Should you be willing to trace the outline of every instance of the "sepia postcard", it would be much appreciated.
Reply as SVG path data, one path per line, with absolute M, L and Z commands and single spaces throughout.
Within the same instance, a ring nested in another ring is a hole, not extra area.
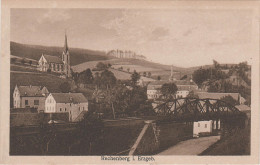
M 259 100 L 259 85 L 260 5 L 259 1 L 206 1 L 142 0 L 138 1 L 122 0 L 103 1 L 79 0 L 72 1 L 62 0 L 1 0 L 1 38 L 0 135 L 0 164 L 174 164 L 259 164 Z

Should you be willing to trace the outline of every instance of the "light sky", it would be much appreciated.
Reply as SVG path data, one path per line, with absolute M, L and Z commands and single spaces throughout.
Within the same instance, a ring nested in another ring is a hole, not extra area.
M 69 47 L 74 47 L 107 51 L 114 49 L 131 50 L 146 56 L 150 60 L 164 64 L 171 64 L 182 67 L 187 67 L 212 64 L 213 58 L 221 63 L 236 63 L 244 61 L 250 61 L 252 54 L 252 11 L 243 9 L 235 10 L 203 9 L 199 10 L 187 9 L 169 9 L 165 10 L 159 9 L 11 9 L 11 41 L 28 44 L 44 45 L 51 46 L 64 46 L 64 33 L 67 28 L 68 42 Z

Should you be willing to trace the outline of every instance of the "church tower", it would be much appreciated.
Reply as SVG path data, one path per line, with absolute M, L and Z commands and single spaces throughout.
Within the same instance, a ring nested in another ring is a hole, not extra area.
M 64 64 L 64 72 L 67 77 L 71 77 L 70 61 L 70 56 L 68 48 L 67 40 L 67 36 L 65 32 L 65 37 L 64 50 L 62 54 L 62 60 Z

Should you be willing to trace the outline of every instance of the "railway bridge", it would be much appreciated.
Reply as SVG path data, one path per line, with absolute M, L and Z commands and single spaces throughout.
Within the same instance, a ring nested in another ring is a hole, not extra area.
M 243 128 L 247 119 L 247 115 L 243 112 L 239 111 L 236 107 L 224 101 L 216 99 L 212 99 L 185 98 L 181 98 L 177 99 L 170 99 L 164 102 L 159 102 L 154 109 L 157 114 L 162 118 L 156 122 L 192 122 L 206 120 L 211 120 L 216 121 L 218 127 L 218 122 L 222 121 L 221 122 L 221 130 L 222 136 L 231 131 L 238 128 Z

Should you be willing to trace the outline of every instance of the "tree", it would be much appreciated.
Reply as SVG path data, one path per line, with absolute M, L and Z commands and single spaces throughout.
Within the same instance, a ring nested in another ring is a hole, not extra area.
M 29 63 L 31 67 L 32 64 L 32 61 L 30 59 Z
M 109 89 L 107 88 L 112 88 L 116 83 L 117 79 L 116 78 L 112 72 L 107 70 L 104 70 L 101 74 L 100 81 L 101 79 L 101 86 L 104 88 Z
M 214 67 L 215 69 L 219 69 L 220 68 L 220 64 L 215 60 L 213 60 Z
M 133 86 L 136 86 L 137 83 L 140 78 L 140 74 L 135 71 L 134 72 L 131 76 L 131 79 Z
M 232 96 L 228 95 L 229 96 L 225 96 L 219 99 L 223 101 L 224 101 L 224 102 L 229 104 L 230 105 L 235 106 L 239 104 L 237 99 L 236 101 Z
M 199 96 L 198 95 L 193 92 L 195 91 L 190 91 L 187 97 L 188 98 L 194 98 L 199 99 Z
M 79 132 L 79 136 L 76 136 L 81 139 L 77 140 L 81 142 L 79 147 L 82 148 L 81 151 L 83 150 L 84 153 L 92 154 L 92 148 L 93 144 L 102 142 L 101 140 L 103 137 L 103 132 L 104 126 L 103 122 L 99 119 L 98 115 L 90 112 L 86 112 L 88 113 L 84 113 L 83 119 L 78 123 Z M 73 143 L 70 147 L 71 148 L 73 147 Z M 89 146 L 84 146 L 87 144 Z M 86 150 L 87 149 L 89 150 Z
M 60 89 L 62 93 L 66 93 L 70 92 L 71 88 L 70 84 L 68 82 L 64 82 L 59 86 L 59 90 Z
M 178 89 L 176 85 L 173 83 L 165 83 L 167 84 L 163 84 L 161 88 L 161 92 L 164 97 L 164 98 L 168 99 L 173 98 L 176 93 Z
M 148 72 L 148 77 L 151 77 L 152 74 L 150 73 L 152 72 Z
M 201 69 L 203 68 L 196 70 L 194 71 L 192 77 L 193 75 L 193 79 L 196 84 L 200 87 L 204 81 L 208 80 L 209 76 L 209 74 L 207 70 L 205 69 Z
M 17 59 L 18 58 L 11 58 L 11 63 L 15 63 Z
M 93 77 L 91 70 L 89 68 L 84 71 L 80 73 L 79 74 L 78 82 L 85 84 L 91 84 L 92 83 L 94 78 Z
M 146 72 L 143 72 L 143 76 L 146 77 Z
M 183 78 L 182 76 L 180 80 L 183 80 L 187 78 L 187 75 L 184 75 Z
M 23 58 L 21 61 L 22 65 L 23 64 L 25 63 L 25 59 Z
M 107 69 L 107 65 L 102 62 L 98 62 L 96 66 L 97 69 L 99 70 L 103 70 Z

